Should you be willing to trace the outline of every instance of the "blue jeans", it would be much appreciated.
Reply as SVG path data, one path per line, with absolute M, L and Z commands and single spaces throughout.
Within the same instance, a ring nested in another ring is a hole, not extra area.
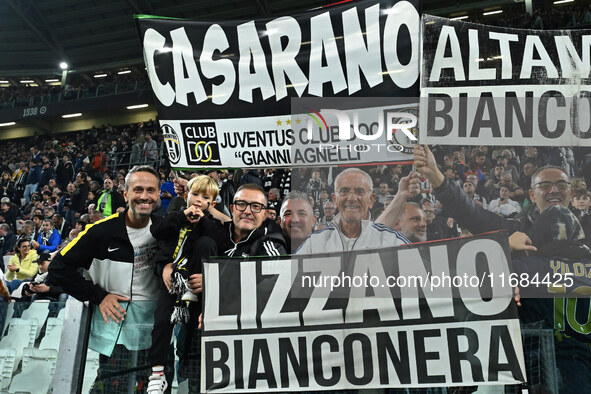
M 30 201 L 30 196 L 36 191 L 38 184 L 27 184 L 25 187 L 24 193 L 24 197 L 26 201 L 27 205 Z
M 6 282 L 6 283 L 9 295 L 10 294 L 19 287 L 22 282 L 23 282 L 22 280 L 14 279 L 11 281 Z

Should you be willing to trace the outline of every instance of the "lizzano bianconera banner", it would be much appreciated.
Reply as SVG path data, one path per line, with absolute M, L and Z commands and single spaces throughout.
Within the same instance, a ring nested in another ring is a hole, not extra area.
M 378 1 L 372 0 L 322 8 L 296 15 L 254 20 L 202 22 L 142 15 L 136 16 L 146 66 L 153 91 L 170 163 L 173 168 L 225 167 L 288 167 L 295 165 L 318 165 L 317 157 L 324 156 L 336 157 L 331 164 L 345 164 L 349 157 L 360 157 L 353 164 L 376 162 L 408 160 L 408 155 L 387 147 L 392 132 L 378 127 L 381 120 L 386 128 L 401 120 L 400 114 L 383 115 L 391 103 L 382 103 L 376 113 L 356 120 L 351 116 L 351 133 L 342 132 L 353 139 L 360 133 L 383 132 L 371 142 L 383 144 L 383 158 L 372 151 L 362 156 L 363 149 L 343 153 L 338 151 L 310 156 L 310 150 L 298 153 L 298 145 L 307 148 L 320 133 L 344 123 L 333 116 L 325 116 L 321 122 L 316 115 L 328 113 L 326 107 L 311 108 L 300 114 L 292 114 L 291 99 L 329 97 L 353 98 L 362 103 L 365 97 L 407 97 L 407 103 L 417 104 L 419 80 L 420 19 L 417 1 Z M 412 117 L 401 122 L 416 127 Z M 310 126 L 318 128 L 308 133 L 306 127 Z M 316 117 L 314 122 L 307 122 L 311 115 Z M 366 105 L 350 109 L 368 109 Z
M 445 387 L 517 384 L 526 380 L 523 348 L 516 304 L 512 300 L 513 288 L 500 279 L 511 277 L 511 264 L 507 236 L 501 232 L 485 235 L 417 245 L 332 253 L 320 251 L 312 255 L 293 255 L 289 258 L 262 259 L 253 257 L 209 259 L 204 265 L 204 301 L 201 355 L 201 392 L 306 392 L 322 390 L 355 390 L 397 387 Z
M 421 143 L 450 145 L 571 146 L 591 146 L 591 30 L 527 30 L 496 27 L 451 20 L 423 14 L 421 95 L 419 135 Z

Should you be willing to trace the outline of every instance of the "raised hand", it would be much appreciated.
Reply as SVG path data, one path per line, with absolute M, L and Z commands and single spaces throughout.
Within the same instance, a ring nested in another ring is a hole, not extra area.
M 443 184 L 445 177 L 438 168 L 434 156 L 427 145 L 422 146 L 418 145 L 414 145 L 414 165 L 419 174 L 428 178 L 434 188 L 436 188 Z

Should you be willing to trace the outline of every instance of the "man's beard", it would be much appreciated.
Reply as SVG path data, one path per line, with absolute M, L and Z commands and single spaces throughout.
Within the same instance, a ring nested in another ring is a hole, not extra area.
M 413 243 L 421 242 L 425 242 L 427 240 L 427 236 L 426 234 L 423 236 L 422 237 L 418 235 L 415 232 L 407 237 L 409 241 L 410 241 Z

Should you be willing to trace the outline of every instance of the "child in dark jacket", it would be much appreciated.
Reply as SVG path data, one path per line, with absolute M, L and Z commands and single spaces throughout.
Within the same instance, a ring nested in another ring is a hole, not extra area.
M 164 376 L 164 366 L 168 361 L 170 340 L 175 323 L 186 323 L 189 319 L 188 302 L 200 302 L 199 297 L 189 289 L 188 280 L 192 274 L 201 273 L 201 259 L 217 253 L 214 242 L 208 237 L 202 236 L 219 229 L 221 225 L 207 210 L 214 205 L 219 191 L 217 183 L 207 176 L 197 176 L 187 184 L 187 207 L 184 211 L 172 212 L 166 215 L 163 220 L 151 226 L 151 232 L 158 241 L 160 251 L 156 258 L 156 264 L 162 272 L 163 281 L 166 287 L 162 286 L 155 315 L 155 321 L 152 333 L 152 345 L 150 349 L 149 359 L 153 366 L 153 372 L 147 389 L 147 393 L 160 393 L 165 391 L 168 385 Z

